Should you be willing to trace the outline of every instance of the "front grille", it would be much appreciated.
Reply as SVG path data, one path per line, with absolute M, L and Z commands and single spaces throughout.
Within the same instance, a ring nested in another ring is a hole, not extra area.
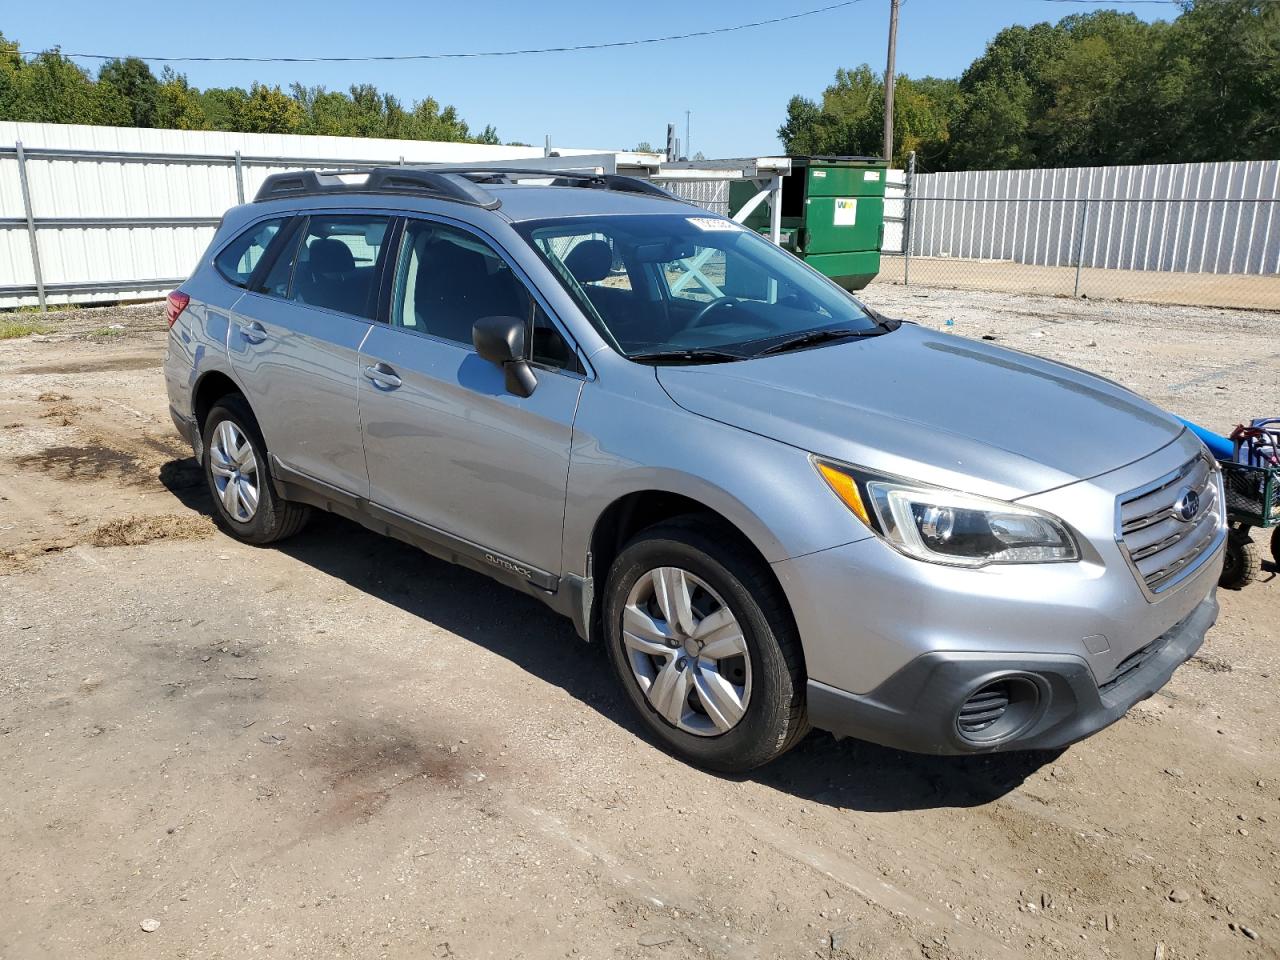
M 957 724 L 962 733 L 970 736 L 978 733 L 997 723 L 1004 715 L 1010 703 L 1009 691 L 1006 682 L 998 682 L 984 687 L 971 696 L 961 707 L 957 719 Z
M 1150 593 L 1157 594 L 1177 582 L 1181 574 L 1194 568 L 1219 538 L 1222 527 L 1222 505 L 1214 465 L 1206 455 L 1201 454 L 1173 473 L 1151 485 L 1122 496 L 1119 507 L 1119 535 L 1120 543 L 1136 574 Z M 1189 522 L 1181 518 L 1178 508 L 1189 490 L 1199 498 L 1199 510 Z

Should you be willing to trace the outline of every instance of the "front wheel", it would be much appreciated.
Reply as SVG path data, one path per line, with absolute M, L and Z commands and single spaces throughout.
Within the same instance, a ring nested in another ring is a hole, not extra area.
M 605 596 L 606 640 L 614 670 L 645 725 L 672 752 L 693 763 L 723 772 L 742 772 L 764 764 L 790 749 L 808 729 L 804 705 L 805 678 L 798 635 L 781 591 L 764 564 L 732 536 L 722 535 L 700 520 L 691 518 L 664 523 L 640 534 L 620 553 L 609 571 Z
M 1255 579 L 1261 571 L 1261 556 L 1259 548 L 1252 540 L 1247 532 L 1240 530 L 1231 530 L 1228 534 L 1222 573 L 1219 582 L 1220 586 L 1227 589 L 1241 589 Z

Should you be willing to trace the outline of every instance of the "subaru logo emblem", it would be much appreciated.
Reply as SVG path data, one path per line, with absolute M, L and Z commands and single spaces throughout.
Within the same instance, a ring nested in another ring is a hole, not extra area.
M 1198 515 L 1200 507 L 1200 496 L 1194 489 L 1185 489 L 1174 504 L 1175 515 L 1184 522 L 1190 522 Z

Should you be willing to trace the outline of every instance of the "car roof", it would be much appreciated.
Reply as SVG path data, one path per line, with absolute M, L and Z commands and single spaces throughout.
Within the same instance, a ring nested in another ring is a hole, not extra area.
M 252 205 L 260 210 L 289 211 L 304 205 L 315 208 L 350 204 L 354 201 L 376 208 L 441 212 L 446 209 L 463 219 L 481 218 L 492 213 L 512 222 L 551 218 L 672 213 L 679 214 L 702 209 L 675 198 L 652 182 L 635 177 L 524 168 L 448 167 L 378 167 L 365 172 L 300 170 L 269 175 L 260 187 Z
M 498 212 L 513 222 L 552 218 L 607 215 L 672 214 L 706 213 L 702 209 L 688 203 L 656 196 L 574 186 L 564 186 L 523 183 L 519 184 L 486 184 L 485 188 L 502 202 Z

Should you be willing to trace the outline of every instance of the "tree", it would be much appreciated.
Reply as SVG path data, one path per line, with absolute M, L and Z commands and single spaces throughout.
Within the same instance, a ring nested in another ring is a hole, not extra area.
M 241 129 L 242 117 L 248 98 L 248 92 L 239 86 L 228 88 L 208 88 L 199 94 L 200 106 L 206 120 L 208 129 L 226 131 L 236 131 Z
M 122 125 L 141 127 L 153 127 L 158 125 L 156 121 L 160 89 L 160 84 L 149 66 L 143 61 L 135 57 L 108 60 L 99 68 L 97 82 L 105 103 L 110 103 L 114 121 Z
M 83 70 L 61 54 L 57 48 L 43 52 L 26 61 L 18 52 L 18 45 L 7 42 L 0 34 L 4 65 L 0 69 L 0 115 L 3 119 L 33 122 L 102 124 L 112 120 L 111 113 L 91 77 Z
M 255 83 L 251 88 L 241 110 L 238 130 L 245 132 L 286 134 L 298 132 L 303 124 L 304 114 L 297 101 L 283 92 L 280 87 Z
M 1184 0 L 1183 13 L 1169 28 L 1163 59 L 1173 67 L 1161 92 L 1167 118 L 1165 148 L 1184 150 L 1190 160 L 1273 159 L 1280 155 L 1280 4 L 1265 0 Z
M 642 141 L 633 148 L 632 152 L 645 153 L 652 153 L 657 152 L 648 141 Z
M 448 142 L 466 141 L 470 139 L 468 125 L 459 118 L 454 107 L 448 106 L 442 109 L 434 98 L 429 97 L 415 103 L 412 112 L 414 139 Z
M 280 87 L 254 83 L 248 90 L 238 86 L 200 90 L 189 83 L 187 77 L 166 67 L 158 80 L 144 61 L 134 57 L 106 61 L 95 79 L 54 49 L 25 60 L 18 44 L 0 35 L 0 120 L 132 125 L 142 127 L 309 134 L 489 143 L 501 143 L 495 127 L 488 125 L 475 137 L 452 105 L 443 107 L 430 96 L 415 101 L 410 109 L 395 95 L 381 92 L 372 84 L 355 84 L 345 93 L 293 83 L 286 94 Z
M 899 76 L 895 100 L 896 164 L 914 148 L 927 169 L 1006 168 L 1272 158 L 1280 154 L 1280 4 L 1271 0 L 1180 0 L 1180 15 L 1171 22 L 1145 22 L 1130 14 L 1104 10 L 1067 16 L 1058 22 L 1001 29 L 957 81 Z M 818 103 L 800 95 L 792 98 L 778 136 L 790 152 L 875 154 L 879 152 L 883 89 L 877 75 L 867 65 L 839 72 Z
M 787 119 L 777 133 L 790 154 L 879 156 L 883 147 L 884 83 L 867 64 L 851 70 L 838 70 L 833 84 L 824 91 L 821 105 L 800 96 L 793 97 L 788 106 Z M 912 149 L 933 156 L 944 152 L 948 137 L 948 110 L 952 109 L 957 93 L 955 81 L 926 77 L 917 81 L 904 75 L 897 77 L 895 95 L 895 164 L 901 167 Z
M 199 92 L 189 84 L 185 75 L 176 73 L 170 66 L 164 68 L 158 88 L 155 115 L 155 125 L 162 128 L 190 130 L 208 129 L 209 125 Z

